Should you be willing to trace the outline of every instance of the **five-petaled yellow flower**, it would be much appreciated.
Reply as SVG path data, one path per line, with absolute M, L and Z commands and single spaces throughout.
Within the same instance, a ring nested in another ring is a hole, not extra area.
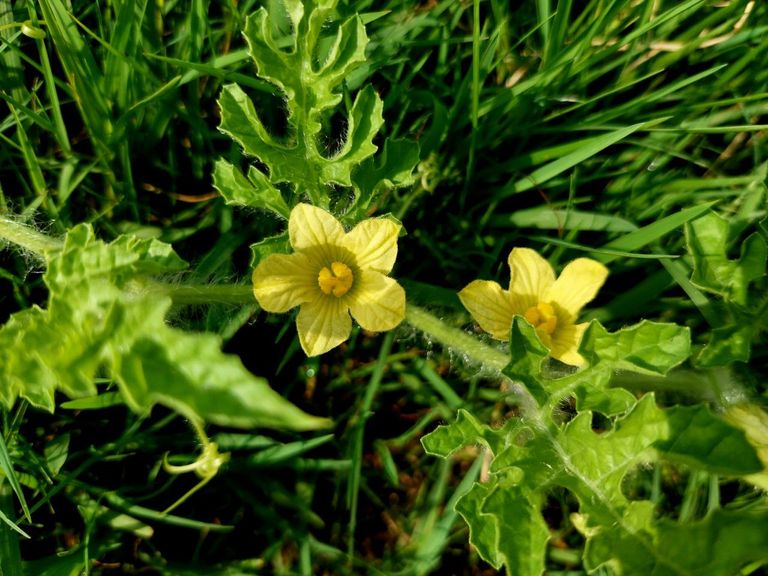
M 326 211 L 308 204 L 298 204 L 291 212 L 288 225 L 290 243 L 294 250 L 293 254 L 274 254 L 261 261 L 253 272 L 253 288 L 256 299 L 265 311 L 281 313 L 300 305 L 296 323 L 301 345 L 308 357 L 322 354 L 346 340 L 351 332 L 351 314 L 363 329 L 374 331 L 385 331 L 394 328 L 403 320 L 405 312 L 405 293 L 401 286 L 387 275 L 393 267 L 397 253 L 397 239 L 400 228 L 395 222 L 381 218 L 365 219 L 346 234 L 339 221 Z
M 479 280 L 473 281 L 459 292 L 459 298 L 483 330 L 502 341 L 508 341 L 514 315 L 522 316 L 534 326 L 539 337 L 550 350 L 551 356 L 567 364 L 579 366 L 585 362 L 577 350 L 588 323 L 575 324 L 581 308 L 593 299 L 608 275 L 608 270 L 600 263 L 587 258 L 580 258 L 570 262 L 556 279 L 551 265 L 534 250 L 523 248 L 514 248 L 507 257 L 511 275 L 509 289 L 505 292 L 497 282 Z

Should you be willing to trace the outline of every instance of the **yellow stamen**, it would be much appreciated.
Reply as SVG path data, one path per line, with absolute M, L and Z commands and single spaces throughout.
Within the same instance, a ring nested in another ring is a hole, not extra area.
M 323 292 L 328 295 L 332 294 L 338 298 L 346 294 L 352 286 L 353 282 L 353 275 L 351 270 L 346 264 L 336 261 L 331 263 L 330 269 L 324 266 L 320 271 L 318 277 L 318 282 L 319 286 Z
M 537 330 L 549 335 L 553 333 L 557 326 L 557 317 L 551 304 L 539 302 L 536 306 L 530 308 L 525 312 L 524 316 Z

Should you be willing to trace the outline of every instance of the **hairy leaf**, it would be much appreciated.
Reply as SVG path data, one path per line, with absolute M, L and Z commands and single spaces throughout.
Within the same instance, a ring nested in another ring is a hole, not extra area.
M 611 566 L 617 572 L 627 576 L 721 576 L 739 573 L 739 569 L 754 561 L 764 561 L 768 556 L 768 514 L 717 510 L 702 521 L 684 524 L 667 520 L 653 522 L 651 508 L 647 502 L 634 502 L 626 511 L 624 521 L 636 531 L 632 534 L 606 526 L 592 529 L 585 551 L 584 562 L 588 570 L 594 570 L 603 565 Z
M 687 330 L 673 325 L 645 322 L 610 334 L 598 323 L 591 324 L 580 349 L 590 363 L 584 370 L 553 381 L 542 376 L 547 352 L 526 320 L 517 319 L 511 327 L 511 360 L 504 374 L 534 390 L 542 410 L 530 405 L 523 417 L 510 419 L 502 428 L 493 428 L 466 411 L 460 411 L 455 423 L 439 427 L 421 441 L 428 452 L 447 458 L 462 446 L 481 444 L 491 451 L 492 460 L 487 481 L 476 485 L 455 504 L 470 528 L 470 540 L 486 561 L 513 574 L 543 574 L 547 533 L 540 509 L 550 491 L 567 489 L 579 502 L 579 513 L 574 516 L 575 526 L 586 536 L 590 570 L 606 564 L 625 574 L 696 574 L 701 565 L 694 554 L 681 554 L 662 537 L 673 525 L 658 519 L 653 501 L 631 501 L 623 491 L 624 478 L 636 468 L 667 459 L 682 462 L 694 468 L 725 475 L 741 476 L 758 474 L 764 467 L 746 433 L 736 424 L 722 418 L 703 406 L 659 408 L 652 393 L 637 400 L 628 391 L 621 391 L 622 410 L 603 412 L 610 417 L 597 422 L 592 412 L 581 407 L 569 421 L 561 423 L 562 416 L 551 410 L 566 394 L 589 399 L 595 388 L 604 391 L 603 400 L 617 398 L 609 385 L 614 370 L 621 369 L 660 376 L 687 358 L 690 346 Z M 719 526 L 704 524 L 698 538 L 718 539 Z
M 73 398 L 93 396 L 98 392 L 93 381 L 99 375 L 115 379 L 128 406 L 143 413 L 156 403 L 165 405 L 186 415 L 225 425 L 245 427 L 264 426 L 293 429 L 309 429 L 326 426 L 327 420 L 307 415 L 273 391 L 263 379 L 254 376 L 244 368 L 239 359 L 222 353 L 220 339 L 209 334 L 193 334 L 168 326 L 164 319 L 171 304 L 170 298 L 153 296 L 144 290 L 150 274 L 179 271 L 185 264 L 169 246 L 158 241 L 122 236 L 108 244 L 96 239 L 91 226 L 82 224 L 68 232 L 62 250 L 51 255 L 44 279 L 50 290 L 48 309 L 33 307 L 13 315 L 0 331 L 0 402 L 10 409 L 19 396 L 39 407 L 53 412 L 55 391 L 60 391 Z
M 345 115 L 345 123 L 341 137 L 329 134 L 326 128 L 333 109 L 342 102 L 342 85 L 349 74 L 365 62 L 365 50 L 368 40 L 362 20 L 357 14 L 340 21 L 335 0 L 312 1 L 285 0 L 273 4 L 273 14 L 263 7 L 247 18 L 244 34 L 259 76 L 277 87 L 285 98 L 287 134 L 279 137 L 271 134 L 260 118 L 253 102 L 237 84 L 224 85 L 219 101 L 221 112 L 220 130 L 240 144 L 247 155 L 257 158 L 267 169 L 263 172 L 250 168 L 247 180 L 230 164 L 220 161 L 214 172 L 214 186 L 219 189 L 227 202 L 272 210 L 284 217 L 292 206 L 306 194 L 313 204 L 328 208 L 330 190 L 335 187 L 351 188 L 355 203 L 362 203 L 354 212 L 357 221 L 364 214 L 373 194 L 385 187 L 403 186 L 411 182 L 411 173 L 418 160 L 416 144 L 391 144 L 392 151 L 385 150 L 374 171 L 371 158 L 378 149 L 373 142 L 383 123 L 382 101 L 372 86 L 366 86 L 358 92 Z M 276 186 L 281 183 L 289 184 L 294 190 L 286 206 Z M 369 174 L 362 179 L 352 174 L 359 174 L 362 168 Z M 284 13 L 278 13 L 281 3 Z
M 750 293 L 751 284 L 765 276 L 768 256 L 768 246 L 763 236 L 756 232 L 747 237 L 741 245 L 739 258 L 735 260 L 728 258 L 732 232 L 729 222 L 714 212 L 710 211 L 686 224 L 686 240 L 694 265 L 691 281 L 703 289 L 718 295 L 723 299 L 722 308 L 714 317 L 717 322 L 713 327 L 709 342 L 697 358 L 697 365 L 704 367 L 724 366 L 736 362 L 749 360 L 751 353 L 751 344 L 761 323 L 760 316 L 763 303 L 755 290 Z
M 497 569 L 506 566 L 508 573 L 523 576 L 532 576 L 542 574 L 545 567 L 546 544 L 549 538 L 549 531 L 540 511 L 540 505 L 530 493 L 525 493 L 519 486 L 496 479 L 492 483 L 486 484 L 475 483 L 470 491 L 457 502 L 456 509 L 470 526 L 470 542 L 484 559 Z
M 729 240 L 729 226 L 726 220 L 714 212 L 710 211 L 702 216 L 686 224 L 686 237 L 689 249 L 694 261 L 692 281 L 703 289 L 719 294 L 727 301 L 731 301 L 742 306 L 747 306 L 749 284 L 766 274 L 766 258 L 768 254 L 768 247 L 762 236 L 757 233 L 751 235 L 742 243 L 740 257 L 736 260 L 731 260 L 728 256 Z
M 634 397 L 626 391 L 608 388 L 613 374 L 618 370 L 658 375 L 666 374 L 670 369 L 687 359 L 690 353 L 690 337 L 688 329 L 672 324 L 665 324 L 645 321 L 610 334 L 599 322 L 592 322 L 585 333 L 579 350 L 588 362 L 587 366 L 574 374 L 556 379 L 546 379 L 542 373 L 542 367 L 548 351 L 541 343 L 532 326 L 522 318 L 516 317 L 513 323 L 510 340 L 511 360 L 503 372 L 512 379 L 523 382 L 540 404 L 546 403 L 551 409 L 567 396 L 575 396 L 579 410 L 594 409 L 608 415 L 618 414 L 626 410 L 634 401 Z

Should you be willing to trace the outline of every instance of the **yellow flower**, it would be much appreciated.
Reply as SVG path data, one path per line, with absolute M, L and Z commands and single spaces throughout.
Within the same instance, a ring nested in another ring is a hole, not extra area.
M 405 293 L 401 286 L 387 275 L 393 267 L 397 253 L 397 239 L 400 227 L 390 220 L 378 218 L 366 219 L 346 233 L 338 220 L 324 210 L 307 204 L 298 204 L 291 212 L 288 225 L 290 243 L 294 250 L 292 254 L 274 254 L 261 261 L 253 272 L 253 288 L 256 299 L 265 311 L 281 313 L 300 305 L 296 323 L 301 345 L 308 357 L 322 354 L 346 340 L 351 332 L 350 312 L 362 328 L 372 331 L 385 331 L 396 327 L 405 316 Z
M 608 275 L 608 270 L 600 263 L 587 258 L 580 258 L 570 262 L 556 280 L 552 266 L 534 250 L 523 248 L 513 248 L 508 257 L 511 276 L 509 288 L 506 292 L 497 282 L 479 280 L 473 281 L 459 292 L 459 298 L 483 330 L 502 341 L 508 340 L 514 316 L 522 316 L 534 326 L 539 337 L 550 350 L 553 357 L 567 364 L 579 366 L 584 363 L 583 357 L 577 352 L 580 341 L 588 323 L 574 324 L 582 307 L 593 299 Z

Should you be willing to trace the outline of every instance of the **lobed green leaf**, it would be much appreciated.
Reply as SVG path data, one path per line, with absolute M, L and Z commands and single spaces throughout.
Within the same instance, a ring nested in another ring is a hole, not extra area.
M 654 523 L 652 519 L 652 510 L 648 502 L 635 502 L 627 509 L 625 518 L 643 537 L 643 545 L 638 545 L 638 538 L 634 535 L 607 526 L 594 529 L 585 549 L 584 558 L 585 567 L 591 571 L 603 566 L 611 566 L 616 572 L 629 576 L 720 576 L 739 573 L 739 569 L 752 562 L 765 560 L 768 556 L 768 515 L 763 512 L 730 511 L 718 509 L 702 521 L 685 524 L 664 520 Z
M 231 165 L 219 162 L 214 177 L 214 183 L 228 202 L 272 210 L 285 217 L 288 208 L 306 194 L 313 204 L 328 208 L 331 187 L 352 188 L 354 201 L 363 204 L 352 212 L 358 220 L 364 215 L 372 196 L 384 188 L 404 185 L 411 182 L 410 175 L 419 157 L 413 153 L 414 145 L 391 145 L 396 149 L 378 163 L 379 171 L 373 171 L 369 161 L 378 148 L 373 142 L 383 123 L 381 99 L 370 84 L 359 91 L 347 113 L 345 129 L 338 141 L 331 140 L 325 130 L 332 110 L 342 101 L 341 87 L 349 74 L 365 62 L 365 50 L 368 40 L 361 17 L 355 15 L 339 22 L 335 1 L 311 2 L 302 3 L 296 0 L 285 0 L 280 3 L 285 11 L 282 15 L 262 8 L 247 18 L 244 34 L 259 76 L 277 87 L 285 98 L 287 135 L 280 138 L 271 135 L 259 117 L 254 104 L 241 88 L 234 84 L 224 86 L 219 101 L 221 112 L 220 130 L 240 144 L 247 155 L 255 157 L 267 168 L 263 173 L 251 168 L 246 181 Z M 289 183 L 294 190 L 286 205 L 275 186 L 280 183 Z M 357 178 L 364 163 L 369 176 Z M 287 32 L 280 29 L 280 20 L 286 17 Z M 400 152 L 396 160 L 390 160 L 392 154 Z
M 34 307 L 15 314 L 0 330 L 0 402 L 9 410 L 20 396 L 39 408 L 54 411 L 57 389 L 74 399 L 97 395 L 95 378 L 103 374 L 115 380 L 126 404 L 136 412 L 145 412 L 158 402 L 190 417 L 225 425 L 243 427 L 265 426 L 301 430 L 326 426 L 329 421 L 305 414 L 270 388 L 265 380 L 254 376 L 246 370 L 238 358 L 222 353 L 220 338 L 209 334 L 192 334 L 167 325 L 164 320 L 172 301 L 166 296 L 157 297 L 145 289 L 147 276 L 161 272 L 177 271 L 186 265 L 169 246 L 158 241 L 122 236 L 108 244 L 96 239 L 91 226 L 82 224 L 67 233 L 62 250 L 51 255 L 44 279 L 50 290 L 48 309 Z
M 497 569 L 506 567 L 508 573 L 523 576 L 537 576 L 543 573 L 545 566 L 546 545 L 549 538 L 549 529 L 540 511 L 540 504 L 534 496 L 521 488 L 502 479 L 497 479 L 489 484 L 475 483 L 470 491 L 457 502 L 456 509 L 469 525 L 470 533 L 469 542 L 475 547 L 482 558 Z
M 729 224 L 725 219 L 714 212 L 709 212 L 686 224 L 686 238 L 694 263 L 693 274 L 691 280 L 702 289 L 718 294 L 726 300 L 742 306 L 747 306 L 749 284 L 766 275 L 766 260 L 768 256 L 768 247 L 764 238 L 759 233 L 753 233 L 742 243 L 740 257 L 736 260 L 732 260 L 728 257 L 729 239 Z

